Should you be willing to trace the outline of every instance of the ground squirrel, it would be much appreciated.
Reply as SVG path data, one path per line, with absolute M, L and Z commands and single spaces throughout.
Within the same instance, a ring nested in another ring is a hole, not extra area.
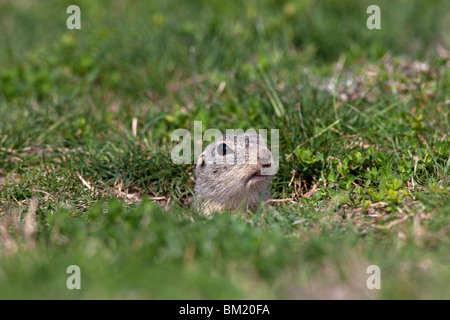
M 214 211 L 228 210 L 233 211 L 239 208 L 255 211 L 261 201 L 265 201 L 270 198 L 269 185 L 272 178 L 273 160 L 272 155 L 261 136 L 255 132 L 240 134 L 225 134 L 206 147 L 202 154 L 198 158 L 196 169 L 195 200 L 197 209 L 208 215 Z

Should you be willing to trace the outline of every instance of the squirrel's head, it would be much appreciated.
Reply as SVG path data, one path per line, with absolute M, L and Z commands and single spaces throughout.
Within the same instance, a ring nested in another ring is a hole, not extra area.
M 199 156 L 196 169 L 197 182 L 199 182 L 210 190 L 226 188 L 224 189 L 230 193 L 241 193 L 250 190 L 260 189 L 268 186 L 273 176 L 273 166 L 274 162 L 270 151 L 267 147 L 263 139 L 259 134 L 253 133 L 245 133 L 243 134 L 227 134 L 222 136 L 206 147 L 202 154 Z

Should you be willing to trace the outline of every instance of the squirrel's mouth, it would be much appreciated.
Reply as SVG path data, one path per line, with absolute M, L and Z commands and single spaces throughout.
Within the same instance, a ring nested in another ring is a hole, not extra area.
M 269 175 L 261 175 L 261 172 L 259 168 L 258 170 L 256 170 L 251 174 L 248 177 L 245 182 L 247 186 L 248 185 L 255 184 L 263 181 L 270 177 Z

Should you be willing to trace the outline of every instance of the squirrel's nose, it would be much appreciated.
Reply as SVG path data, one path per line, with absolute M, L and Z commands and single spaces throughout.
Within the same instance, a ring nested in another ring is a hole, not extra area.
M 270 167 L 271 165 L 271 152 L 266 148 L 261 148 L 259 151 L 259 160 L 262 166 L 265 167 Z

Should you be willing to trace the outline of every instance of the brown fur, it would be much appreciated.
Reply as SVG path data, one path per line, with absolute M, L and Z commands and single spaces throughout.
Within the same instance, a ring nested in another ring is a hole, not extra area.
M 239 208 L 255 211 L 261 201 L 270 199 L 269 185 L 273 176 L 267 174 L 273 162 L 272 156 L 261 136 L 255 133 L 245 133 L 236 135 L 224 135 L 206 147 L 203 153 L 199 156 L 196 171 L 195 200 L 198 209 L 207 215 L 215 211 L 229 210 L 234 211 Z M 223 143 L 227 144 L 227 153 L 223 155 Z

